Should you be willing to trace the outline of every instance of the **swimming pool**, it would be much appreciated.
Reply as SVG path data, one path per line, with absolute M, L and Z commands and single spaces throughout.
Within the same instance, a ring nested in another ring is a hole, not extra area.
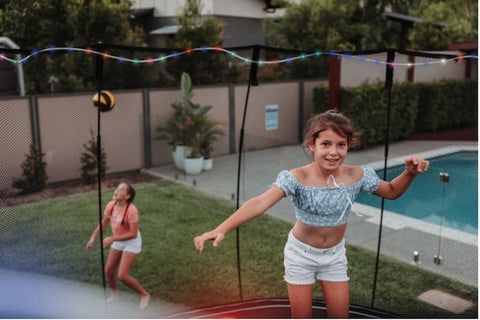
M 428 158 L 430 165 L 430 169 L 416 178 L 410 187 L 398 200 L 385 200 L 384 209 L 399 214 L 450 228 L 476 235 L 478 234 L 478 151 L 459 151 Z M 357 197 L 356 202 L 377 208 L 381 208 L 381 198 L 368 194 L 362 193 Z M 404 170 L 404 164 L 390 167 L 387 171 L 387 180 L 390 181 Z M 448 173 L 449 181 L 444 183 L 440 179 L 440 173 Z M 380 178 L 383 178 L 383 168 L 376 171 Z

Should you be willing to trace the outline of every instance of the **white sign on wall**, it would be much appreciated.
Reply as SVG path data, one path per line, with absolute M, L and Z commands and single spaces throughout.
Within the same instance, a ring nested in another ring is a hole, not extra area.
M 278 105 L 267 105 L 265 108 L 265 129 L 266 131 L 277 130 L 278 128 Z

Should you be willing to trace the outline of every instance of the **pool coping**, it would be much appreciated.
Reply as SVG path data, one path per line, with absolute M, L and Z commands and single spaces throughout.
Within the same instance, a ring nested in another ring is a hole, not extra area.
M 445 155 L 457 152 L 466 151 L 478 151 L 478 146 L 471 145 L 469 146 L 449 146 L 441 148 L 433 149 L 413 154 L 409 154 L 404 156 L 395 157 L 387 162 L 389 166 L 396 166 L 404 164 L 405 158 L 413 156 L 417 156 L 426 159 Z M 377 161 L 366 164 L 371 167 L 375 170 L 379 170 L 384 169 L 385 162 L 383 160 Z
M 400 230 L 407 227 L 416 230 L 434 235 L 439 235 L 440 232 L 443 237 L 463 243 L 478 247 L 478 235 L 473 234 L 451 228 L 433 223 L 399 214 L 388 210 L 384 210 L 384 214 L 382 224 L 384 226 L 394 230 Z M 354 203 L 353 210 L 363 215 L 368 217 L 365 221 L 378 225 L 380 224 L 380 217 L 378 213 L 380 209 L 375 207 L 358 203 Z

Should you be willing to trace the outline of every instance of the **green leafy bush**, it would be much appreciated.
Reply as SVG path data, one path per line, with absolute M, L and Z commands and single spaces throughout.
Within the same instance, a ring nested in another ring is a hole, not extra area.
M 406 82 L 394 84 L 390 93 L 390 122 L 389 141 L 397 141 L 405 139 L 413 132 L 434 132 L 440 130 L 455 128 L 462 125 L 475 124 L 478 117 L 478 97 L 476 80 L 443 80 L 430 83 L 414 83 Z M 366 83 L 354 88 L 341 88 L 338 109 L 351 119 L 356 130 L 360 132 L 361 147 L 365 148 L 384 143 L 388 105 L 387 91 L 382 83 L 370 84 Z M 328 86 L 323 84 L 314 88 L 313 97 L 314 105 L 313 110 L 315 114 L 328 110 Z

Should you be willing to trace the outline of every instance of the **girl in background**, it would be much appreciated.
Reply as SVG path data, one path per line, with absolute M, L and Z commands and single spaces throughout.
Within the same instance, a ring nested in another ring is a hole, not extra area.
M 115 274 L 118 269 L 118 279 L 137 292 L 140 296 L 139 308 L 144 309 L 149 305 L 150 295 L 135 278 L 130 275 L 130 270 L 142 246 L 142 241 L 138 223 L 139 219 L 138 209 L 132 203 L 135 196 L 135 189 L 129 184 L 124 182 L 119 184 L 114 192 L 112 201 L 107 204 L 102 221 L 102 228 L 105 229 L 110 222 L 112 230 L 112 236 L 105 237 L 103 240 L 103 247 L 110 249 L 105 268 L 105 273 L 111 292 L 111 297 L 106 301 L 112 301 L 118 297 L 118 293 L 117 280 Z M 87 251 L 93 248 L 95 240 L 100 235 L 100 226 L 97 226 L 90 238 L 86 246 Z

